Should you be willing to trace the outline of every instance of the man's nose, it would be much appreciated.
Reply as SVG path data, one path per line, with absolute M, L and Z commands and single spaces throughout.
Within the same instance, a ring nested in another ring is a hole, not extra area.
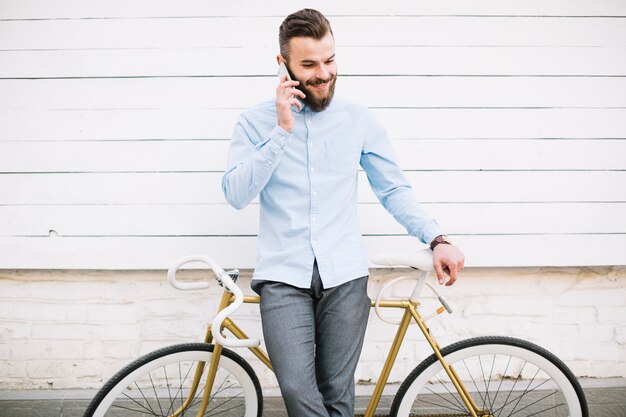
M 326 80 L 329 78 L 330 72 L 330 68 L 326 65 L 321 65 L 318 70 L 316 77 L 317 78 L 321 80 Z

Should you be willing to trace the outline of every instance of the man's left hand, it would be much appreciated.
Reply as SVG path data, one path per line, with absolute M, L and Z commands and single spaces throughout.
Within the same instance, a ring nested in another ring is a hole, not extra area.
M 464 268 L 464 264 L 465 258 L 460 249 L 453 245 L 447 244 L 438 244 L 433 251 L 433 265 L 437 274 L 439 284 L 450 286 L 454 284 L 458 277 L 459 272 Z M 446 282 L 446 273 L 450 277 Z

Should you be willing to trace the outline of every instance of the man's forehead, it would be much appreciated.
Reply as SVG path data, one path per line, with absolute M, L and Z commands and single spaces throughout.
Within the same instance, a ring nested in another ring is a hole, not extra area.
M 289 50 L 290 60 L 299 61 L 317 61 L 331 59 L 335 53 L 335 44 L 333 36 L 330 33 L 321 39 L 315 39 L 311 37 L 304 37 L 302 36 L 291 38 L 289 42 Z

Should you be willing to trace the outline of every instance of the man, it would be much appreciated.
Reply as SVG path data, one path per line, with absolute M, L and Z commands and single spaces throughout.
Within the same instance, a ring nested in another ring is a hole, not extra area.
M 357 219 L 357 173 L 359 165 L 364 169 L 373 190 L 386 209 L 414 236 L 431 245 L 434 252 L 434 263 L 440 283 L 444 283 L 444 271 L 450 276 L 445 285 L 453 284 L 464 263 L 463 253 L 447 240 L 437 223 L 424 213 L 395 159 L 389 140 L 383 128 L 365 107 L 334 96 L 337 73 L 334 36 L 328 21 L 319 11 L 305 9 L 286 17 L 279 30 L 280 53 L 276 61 L 286 63 L 291 79 L 283 76 L 276 89 L 276 97 L 243 113 L 235 127 L 230 146 L 227 170 L 223 178 L 223 191 L 230 204 L 240 210 L 258 195 L 260 199 L 260 228 L 258 236 L 258 257 L 251 287 L 261 295 L 261 313 L 265 343 L 290 417 L 325 416 L 353 416 L 354 390 L 354 374 L 362 346 L 370 305 L 367 293 L 368 266 Z

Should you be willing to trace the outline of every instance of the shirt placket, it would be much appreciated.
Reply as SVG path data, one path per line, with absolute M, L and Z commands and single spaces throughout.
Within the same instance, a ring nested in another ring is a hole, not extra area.
M 311 245 L 315 254 L 317 251 L 319 235 L 319 229 L 317 225 L 319 213 L 318 190 L 318 165 L 316 159 L 314 150 L 315 144 L 312 129 L 311 112 L 305 110 L 305 124 L 307 128 L 307 143 L 308 165 L 310 184 L 310 211 L 309 215 L 311 239 Z

